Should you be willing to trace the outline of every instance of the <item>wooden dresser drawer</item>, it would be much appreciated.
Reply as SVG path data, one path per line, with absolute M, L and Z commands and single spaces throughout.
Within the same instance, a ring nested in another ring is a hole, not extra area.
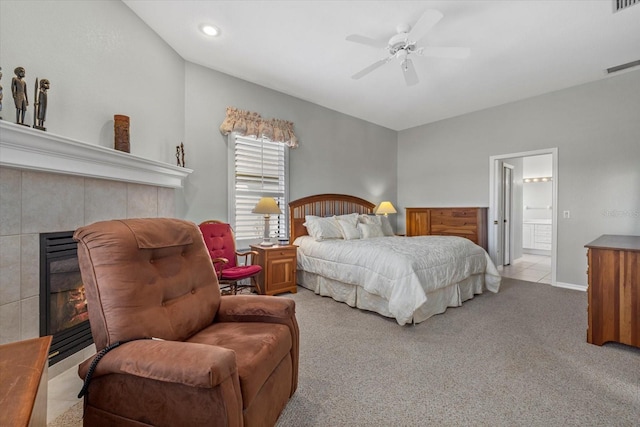
M 476 228 L 477 222 L 477 214 L 474 210 L 468 209 L 454 210 L 435 210 L 431 212 L 431 225 L 433 230 L 438 226 L 447 226 L 465 228 Z
M 433 226 L 431 232 L 432 235 L 444 235 L 459 236 L 468 238 L 473 240 L 477 238 L 477 233 L 475 229 L 476 228 L 466 229 L 458 227 L 454 228 L 443 226 L 439 227 Z
M 474 221 L 475 223 L 477 216 L 477 209 L 473 208 L 455 208 L 437 209 L 431 209 L 431 216 L 432 220 L 436 218 L 443 218 L 441 219 L 450 218 L 455 218 L 457 219 L 462 218 L 466 218 Z
M 268 255 L 268 259 L 270 260 L 282 258 L 295 258 L 297 249 L 295 248 L 285 248 L 281 249 L 275 249 L 269 252 Z
M 408 236 L 427 235 L 444 235 L 465 237 L 487 250 L 487 208 L 460 207 L 448 208 L 420 208 L 406 208 L 406 230 Z

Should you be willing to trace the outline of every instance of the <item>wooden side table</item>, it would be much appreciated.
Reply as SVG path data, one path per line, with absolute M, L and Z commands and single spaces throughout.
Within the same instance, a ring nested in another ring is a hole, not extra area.
M 52 336 L 46 336 L 18 342 L 0 345 L 0 369 L 2 380 L 0 384 L 0 425 L 25 427 L 29 426 L 45 426 L 47 417 L 48 357 Z
M 278 245 L 270 247 L 265 247 L 258 245 L 251 245 L 251 250 L 256 251 L 259 255 L 252 258 L 252 263 L 262 266 L 262 272 L 257 276 L 258 290 L 260 294 L 269 295 L 273 295 L 289 291 L 293 293 L 297 293 L 296 269 L 297 271 L 297 246 L 293 245 Z

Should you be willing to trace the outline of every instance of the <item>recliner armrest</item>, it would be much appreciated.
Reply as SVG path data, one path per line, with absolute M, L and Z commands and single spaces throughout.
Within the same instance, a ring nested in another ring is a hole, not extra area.
M 299 330 L 295 313 L 295 301 L 287 298 L 261 295 L 231 295 L 220 298 L 220 304 L 215 321 L 222 322 L 253 322 L 276 323 L 288 326 L 291 332 L 292 343 L 291 354 L 291 359 L 293 364 L 291 390 L 291 397 L 297 389 L 298 379 L 299 347 Z
M 246 295 L 232 295 L 221 298 L 220 305 L 216 317 L 216 321 L 223 322 L 257 322 L 289 324 L 292 318 L 295 318 L 295 301 L 285 298 L 281 298 L 270 296 Z
M 121 345 L 108 352 L 97 365 L 93 377 L 97 377 L 109 374 L 126 374 L 161 381 L 181 384 L 203 388 L 212 388 L 220 384 L 237 372 L 236 356 L 234 351 L 221 347 L 203 344 L 173 341 L 151 340 L 146 339 L 128 342 Z M 85 378 L 93 357 L 79 365 L 78 372 L 81 378 Z

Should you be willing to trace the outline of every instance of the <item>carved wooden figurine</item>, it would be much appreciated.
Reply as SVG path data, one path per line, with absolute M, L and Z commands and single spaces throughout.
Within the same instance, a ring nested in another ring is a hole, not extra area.
M 46 114 L 48 98 L 48 94 L 47 93 L 50 87 L 48 79 L 41 79 L 38 87 L 38 79 L 36 79 L 36 90 L 34 106 L 34 123 L 33 127 L 40 130 L 46 131 L 46 128 L 44 126 L 44 122 L 46 118 Z
M 181 144 L 176 146 L 176 154 L 175 154 L 177 161 L 177 166 L 180 166 L 185 167 L 184 152 L 184 145 L 181 141 Z
M 24 124 L 24 120 L 28 105 L 28 100 L 26 82 L 23 80 L 25 76 L 25 69 L 22 67 L 18 67 L 14 70 L 15 76 L 12 80 L 12 93 L 16 109 L 16 123 L 22 125 L 29 126 Z

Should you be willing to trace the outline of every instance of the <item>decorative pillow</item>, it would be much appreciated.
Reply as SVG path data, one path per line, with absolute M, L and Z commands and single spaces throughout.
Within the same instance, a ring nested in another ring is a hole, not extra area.
M 340 221 L 345 221 L 352 225 L 354 227 L 358 226 L 357 225 L 359 214 L 357 213 L 351 213 L 353 214 L 349 214 L 334 216 L 334 218 Z
M 337 221 L 341 229 L 343 238 L 346 240 L 360 239 L 360 232 L 356 225 L 357 224 L 353 224 L 349 221 L 341 219 L 338 219 Z
M 382 229 L 384 236 L 395 236 L 388 217 L 387 216 L 377 215 L 362 215 L 358 218 L 362 223 L 369 224 L 375 224 L 379 225 Z
M 362 239 L 365 239 L 377 237 L 384 237 L 384 232 L 383 234 L 382 227 L 378 224 L 369 224 L 361 223 L 357 225 L 360 230 Z
M 342 239 L 342 231 L 337 221 L 332 217 L 328 217 L 326 218 L 309 215 L 305 216 L 305 223 L 303 224 L 307 229 L 308 234 L 318 241 L 332 239 Z
M 381 224 L 383 232 L 385 236 L 394 236 L 395 234 L 391 225 L 388 217 L 386 216 L 380 216 Z

